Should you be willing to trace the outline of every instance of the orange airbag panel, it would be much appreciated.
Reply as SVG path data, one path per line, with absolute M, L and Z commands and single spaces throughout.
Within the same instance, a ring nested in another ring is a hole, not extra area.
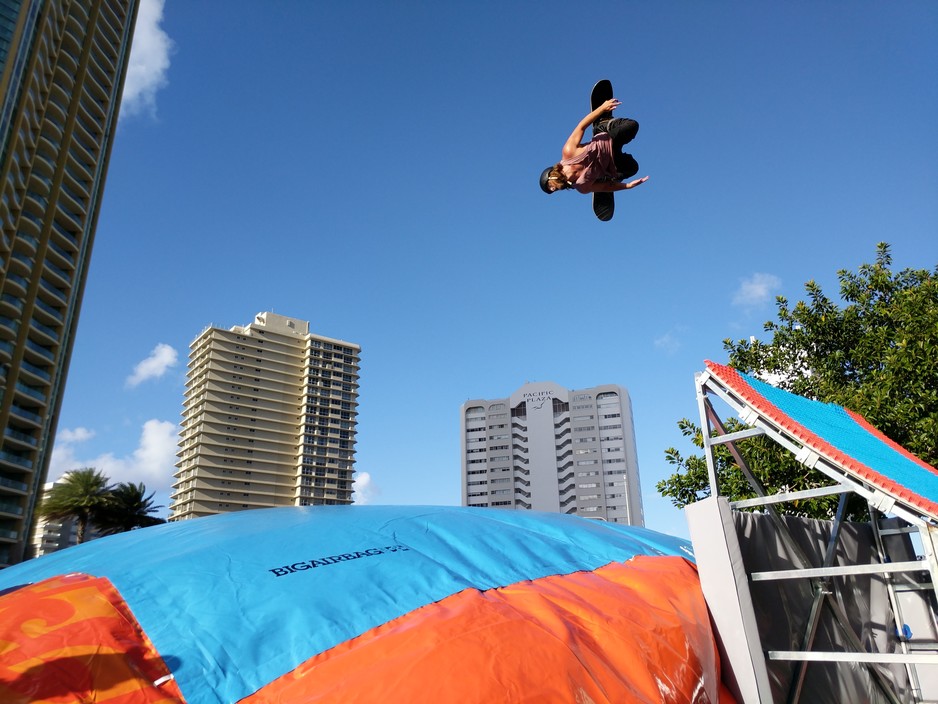
M 594 571 L 547 577 L 486 591 L 467 590 L 416 610 L 324 652 L 241 701 L 246 704 L 301 702 L 424 702 L 464 704 L 502 702 L 565 702 L 583 704 L 631 702 L 732 703 L 732 698 L 721 685 L 718 657 L 695 567 L 680 557 L 638 557 L 626 563 L 613 563 Z
M 0 602 L 0 703 L 16 704 L 93 702 L 97 704 L 168 704 L 184 701 L 166 666 L 116 590 L 107 579 L 78 574 L 72 574 L 48 579 L 6 594 Z

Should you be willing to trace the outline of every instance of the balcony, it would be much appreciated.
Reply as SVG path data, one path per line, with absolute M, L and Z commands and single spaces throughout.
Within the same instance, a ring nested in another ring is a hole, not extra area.
M 14 444 L 31 448 L 34 448 L 38 446 L 38 440 L 33 436 L 8 428 L 5 431 L 5 438 L 9 439 Z
M 22 312 L 24 304 L 20 298 L 5 293 L 5 294 L 0 295 L 0 303 L 10 306 L 16 313 Z
M 20 392 L 29 396 L 34 399 L 39 401 L 43 404 L 47 404 L 47 394 L 43 392 L 43 390 L 20 383 L 16 383 L 15 389 Z
M 9 411 L 18 418 L 30 421 L 34 423 L 38 426 L 41 426 L 43 422 L 43 418 L 38 414 L 34 412 L 26 410 L 15 404 L 12 404 Z M 2 484 L 2 480 L 0 480 L 0 484 Z
M 51 373 L 47 370 L 39 367 L 23 360 L 20 365 L 20 370 L 26 372 L 43 381 L 51 383 Z
M 49 343 L 56 344 L 59 340 L 59 332 L 33 319 L 30 322 L 30 328 L 44 336 Z
M 29 487 L 26 483 L 20 482 L 5 478 L 0 477 L 0 487 L 11 489 L 23 494 L 27 493 Z
M 0 501 L 0 514 L 17 517 L 18 516 L 23 516 L 24 510 L 22 506 L 16 503 L 8 501 Z
M 34 462 L 20 455 L 5 451 L 0 451 L 0 461 L 5 462 L 24 468 L 32 470 Z

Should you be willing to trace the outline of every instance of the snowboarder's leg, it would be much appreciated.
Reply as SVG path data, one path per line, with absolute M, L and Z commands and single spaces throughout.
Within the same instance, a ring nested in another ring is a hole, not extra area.
M 614 154 L 614 161 L 618 173 L 617 178 L 619 181 L 629 178 L 637 173 L 639 169 L 639 165 L 632 155 L 628 153 L 618 152 Z
M 632 141 L 637 134 L 639 129 L 639 123 L 633 119 L 627 118 L 613 118 L 606 121 L 605 126 L 612 140 L 614 153 L 621 152 L 621 147 Z

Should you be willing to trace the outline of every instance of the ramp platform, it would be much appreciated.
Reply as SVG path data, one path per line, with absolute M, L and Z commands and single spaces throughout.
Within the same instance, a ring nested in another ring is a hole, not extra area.
M 842 407 L 803 398 L 724 365 L 708 362 L 695 381 L 710 483 L 710 497 L 686 508 L 702 583 L 721 643 L 730 687 L 742 702 L 856 701 L 921 703 L 938 701 L 938 559 L 938 471 L 883 435 L 860 415 Z M 804 491 L 767 492 L 746 463 L 746 439 L 764 435 L 788 450 L 807 469 L 816 470 L 831 481 Z M 756 498 L 730 502 L 721 496 L 713 448 L 725 445 L 751 486 Z M 778 505 L 823 496 L 839 496 L 838 512 L 826 522 L 781 515 Z M 869 505 L 869 524 L 843 521 L 848 496 L 859 496 Z M 712 400 L 722 400 L 749 428 L 728 434 Z

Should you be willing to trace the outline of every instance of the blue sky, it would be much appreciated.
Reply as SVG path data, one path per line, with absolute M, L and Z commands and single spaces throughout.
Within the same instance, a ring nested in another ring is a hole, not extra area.
M 245 325 L 264 310 L 309 320 L 314 332 L 362 344 L 358 499 L 377 504 L 459 504 L 459 407 L 467 398 L 503 398 L 527 381 L 552 381 L 572 389 L 614 382 L 631 390 L 648 527 L 686 536 L 685 518 L 653 489 L 671 470 L 662 457 L 666 447 L 683 444 L 675 422 L 696 415 L 693 378 L 705 359 L 726 362 L 721 340 L 760 334 L 779 294 L 798 301 L 809 278 L 835 296 L 838 270 L 874 260 L 876 242 L 891 242 L 896 267 L 934 268 L 938 258 L 938 4 L 931 2 L 625 2 L 578 6 L 565 2 L 313 2 L 281 0 L 143 0 L 120 125 L 116 136 L 49 479 L 77 466 L 97 466 L 117 481 L 143 481 L 168 504 L 189 343 L 207 326 Z M 543 194 L 535 182 L 588 108 L 589 89 L 598 78 L 610 78 L 623 105 L 617 112 L 642 124 L 631 149 L 649 182 L 618 197 L 615 220 L 601 224 L 591 213 L 589 198 L 575 193 Z

